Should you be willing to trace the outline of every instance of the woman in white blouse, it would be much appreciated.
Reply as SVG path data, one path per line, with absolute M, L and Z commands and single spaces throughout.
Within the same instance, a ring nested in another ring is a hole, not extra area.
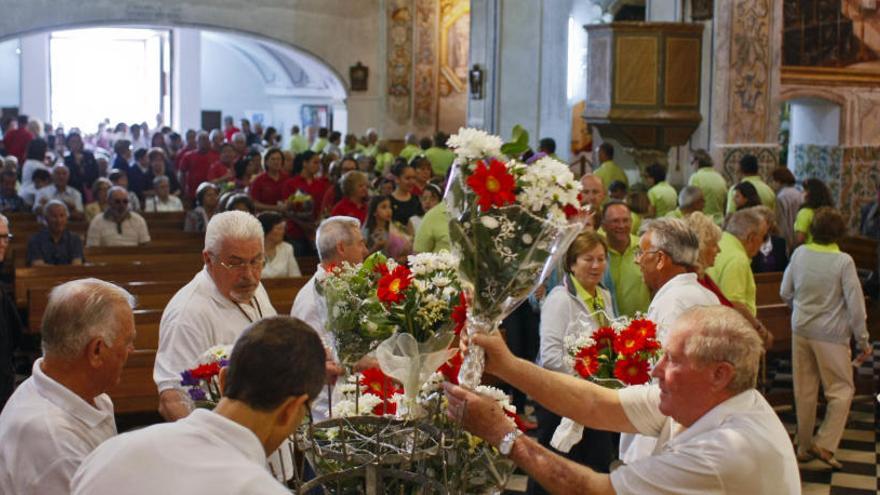
M 267 211 L 259 214 L 257 218 L 261 222 L 265 236 L 264 240 L 266 263 L 262 272 L 262 278 L 300 277 L 301 273 L 293 253 L 292 245 L 284 241 L 286 222 L 284 217 L 275 211 Z
M 581 331 L 592 331 L 609 324 L 609 319 L 615 316 L 610 292 L 600 285 L 606 268 L 607 247 L 604 238 L 591 230 L 580 233 L 571 244 L 564 258 L 564 277 L 560 284 L 551 290 L 542 304 L 540 330 L 540 349 L 538 364 L 548 369 L 568 374 L 574 374 L 572 367 L 566 363 L 564 357 L 567 352 L 564 342 L 570 324 L 579 321 L 587 323 L 587 328 L 577 329 Z M 565 457 L 600 472 L 609 472 L 609 465 L 616 456 L 619 435 L 585 428 L 580 442 L 572 447 Z M 536 404 L 536 415 L 538 423 L 537 438 L 544 446 L 548 445 L 562 418 Z M 530 480 L 528 493 L 535 494 L 546 493 L 540 486 Z
M 170 195 L 170 181 L 168 176 L 157 176 L 153 181 L 153 185 L 156 195 L 146 198 L 144 212 L 176 212 L 184 210 L 181 200 L 176 196 Z

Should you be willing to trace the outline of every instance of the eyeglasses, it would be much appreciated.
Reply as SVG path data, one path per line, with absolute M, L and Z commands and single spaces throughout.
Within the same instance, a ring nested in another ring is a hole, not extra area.
M 9 233 L 5 234 L 0 234 L 0 242 L 4 241 L 8 242 L 11 242 L 14 237 L 12 233 Z
M 641 248 L 636 248 L 634 251 L 634 258 L 637 260 L 641 258 L 641 257 L 645 255 L 659 253 L 663 253 L 663 251 L 661 250 L 652 250 L 644 251 L 643 252 Z
M 247 262 L 249 261 L 236 261 L 231 263 L 227 263 L 219 260 L 216 260 L 219 265 L 230 271 L 241 272 L 249 269 L 254 271 L 257 270 L 262 270 L 265 265 L 265 258 L 258 258 Z

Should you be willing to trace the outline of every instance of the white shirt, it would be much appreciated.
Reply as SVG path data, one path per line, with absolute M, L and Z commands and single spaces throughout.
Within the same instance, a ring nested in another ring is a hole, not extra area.
M 166 307 L 160 320 L 159 341 L 153 376 L 159 392 L 180 386 L 180 373 L 196 365 L 199 357 L 213 345 L 233 345 L 244 329 L 254 322 L 277 314 L 262 284 L 258 286 L 255 295 L 255 305 L 237 304 L 220 294 L 207 270 L 203 269 L 185 286 L 176 293 Z
M 181 200 L 177 196 L 169 195 L 167 202 L 163 202 L 157 197 L 150 197 L 146 199 L 144 211 L 147 212 L 178 212 L 184 210 Z
M 66 204 L 69 210 L 74 210 L 80 212 L 84 211 L 81 193 L 72 187 L 66 186 L 64 192 L 59 192 L 55 185 L 51 184 L 36 191 L 33 208 L 34 213 L 39 213 L 48 201 L 55 199 L 59 200 Z
M 136 246 L 150 242 L 150 238 L 146 222 L 139 214 L 130 211 L 130 216 L 121 223 L 121 234 L 116 223 L 106 219 L 102 213 L 91 220 L 87 233 L 86 247 L 111 246 Z
M 44 373 L 40 367 L 44 359 L 40 358 L 34 363 L 31 376 L 16 389 L 0 415 L 0 493 L 20 495 L 51 495 L 68 493 L 70 480 L 84 458 L 100 444 L 117 434 L 111 399 L 105 393 L 94 398 L 97 409 Z
M 220 415 L 200 408 L 187 417 L 176 422 L 161 424 L 124 434 L 105 443 L 86 459 L 72 480 L 72 493 L 86 495 L 123 493 L 127 495 L 181 494 L 195 495 L 234 494 L 266 494 L 289 495 L 288 491 L 272 477 L 266 466 L 266 455 L 262 445 L 252 431 Z
M 326 327 L 326 317 L 327 313 L 325 300 L 316 290 L 316 277 L 324 268 L 319 265 L 316 272 L 297 294 L 291 309 L 291 316 L 301 319 L 308 324 L 317 332 L 325 347 L 330 353 L 335 362 L 339 362 L 335 336 Z M 328 418 L 330 405 L 327 385 L 326 385 L 316 399 L 312 401 L 311 412 L 314 421 L 320 421 Z
M 789 438 L 784 427 L 773 410 L 760 393 L 753 389 L 741 393 L 714 407 L 687 429 L 659 411 L 659 386 L 644 385 L 620 390 L 619 395 L 626 416 L 640 433 L 658 438 L 654 452 L 648 457 L 619 468 L 611 473 L 611 482 L 617 494 L 684 494 L 752 494 L 756 495 L 799 494 L 801 490 L 798 467 Z
M 267 262 L 262 271 L 262 278 L 272 278 L 301 277 L 301 272 L 294 255 L 292 245 L 286 242 L 282 242 L 276 248 L 275 254 L 271 259 L 267 258 Z
M 662 344 L 666 344 L 666 338 L 672 326 L 681 314 L 688 309 L 695 306 L 717 305 L 721 304 L 715 294 L 698 283 L 696 273 L 684 273 L 675 276 L 664 284 L 654 296 L 648 309 L 647 318 L 657 324 L 658 330 L 658 339 Z M 656 442 L 655 438 L 624 433 L 620 436 L 619 458 L 628 464 L 649 456 L 655 447 Z

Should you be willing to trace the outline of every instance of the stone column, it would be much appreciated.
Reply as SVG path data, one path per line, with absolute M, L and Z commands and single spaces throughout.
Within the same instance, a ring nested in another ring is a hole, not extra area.
M 49 70 L 50 52 L 49 43 L 50 33 L 45 32 L 21 37 L 21 52 L 20 56 L 21 64 L 21 81 L 20 88 L 21 94 L 20 113 L 27 115 L 31 118 L 39 119 L 44 122 L 50 122 L 50 74 Z
M 718 167 L 732 179 L 738 160 L 743 154 L 750 153 L 758 157 L 763 173 L 767 174 L 778 162 L 779 101 L 781 57 L 782 0 L 727 0 L 715 2 L 714 21 L 714 86 L 712 94 L 711 139 L 712 153 Z
M 178 130 L 201 129 L 201 37 L 200 30 L 195 28 L 174 28 L 172 36 L 173 63 L 172 74 L 172 126 Z

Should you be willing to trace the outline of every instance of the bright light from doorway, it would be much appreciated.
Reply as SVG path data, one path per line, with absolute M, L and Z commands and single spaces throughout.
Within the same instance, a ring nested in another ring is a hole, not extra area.
M 153 127 L 157 114 L 165 112 L 167 97 L 162 90 L 163 66 L 167 67 L 167 55 L 168 39 L 167 32 L 148 29 L 117 29 L 100 28 L 52 32 L 50 40 L 51 101 L 51 121 L 68 129 L 78 127 L 85 132 L 94 132 L 99 122 L 108 119 L 113 126 L 116 122 L 134 123 L 146 122 Z

